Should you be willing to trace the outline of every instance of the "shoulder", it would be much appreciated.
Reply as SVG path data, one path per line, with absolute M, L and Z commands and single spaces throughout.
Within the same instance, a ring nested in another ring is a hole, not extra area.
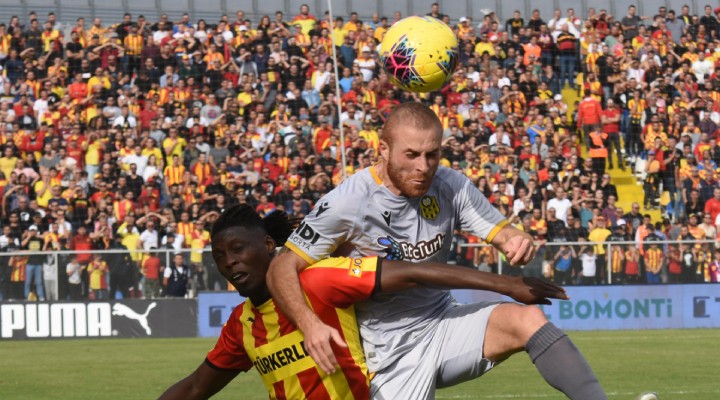
M 435 175 L 435 183 L 441 186 L 441 189 L 447 189 L 450 193 L 459 191 L 464 185 L 470 182 L 467 176 L 458 171 L 449 168 L 443 167 L 439 167 Z
M 353 218 L 374 192 L 382 187 L 382 181 L 376 180 L 376 176 L 369 171 L 369 167 L 348 178 L 335 188 L 326 194 L 316 203 L 315 208 L 317 212 L 313 214 L 316 218 L 327 212 L 327 215 L 336 217 L 340 216 L 346 219 Z
M 363 195 L 371 193 L 375 189 L 381 187 L 382 183 L 372 169 L 374 168 L 371 166 L 356 173 L 351 176 L 326 195 L 327 196 L 341 197 L 345 195 Z

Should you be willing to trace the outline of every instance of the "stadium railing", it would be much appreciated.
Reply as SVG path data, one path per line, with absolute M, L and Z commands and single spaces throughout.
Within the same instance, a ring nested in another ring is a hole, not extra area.
M 527 265 L 520 267 L 512 266 L 500 253 L 483 243 L 460 244 L 456 263 L 472 268 L 479 268 L 499 274 L 533 276 L 555 280 L 554 257 L 563 245 L 574 249 L 576 254 L 566 277 L 560 284 L 566 285 L 589 284 L 581 279 L 582 263 L 579 252 L 582 247 L 590 247 L 602 265 L 597 265 L 598 284 L 631 284 L 646 283 L 644 258 L 641 252 L 656 244 L 661 251 L 659 283 L 706 283 L 710 281 L 709 269 L 715 252 L 720 250 L 720 242 L 711 240 L 695 241 L 646 241 L 641 245 L 634 241 L 578 242 L 549 242 L 538 244 L 536 257 Z M 159 258 L 163 267 L 171 265 L 175 254 L 183 254 L 184 264 L 190 267 L 190 286 L 187 297 L 195 297 L 200 290 L 231 290 L 220 275 L 210 253 L 210 247 L 199 250 L 181 249 L 128 250 L 124 249 L 108 250 L 75 251 L 71 250 L 35 252 L 21 250 L 0 254 L 0 301 L 9 301 L 12 290 L 19 291 L 22 283 L 24 291 L 24 280 L 16 281 L 26 274 L 20 273 L 19 268 L 25 268 L 27 257 L 35 255 L 42 256 L 43 285 L 52 286 L 50 292 L 59 295 L 60 299 L 66 299 L 68 282 L 66 268 L 72 256 L 89 257 L 99 254 L 109 267 L 106 277 L 109 287 L 115 288 L 112 279 L 125 279 L 125 287 L 132 286 L 132 297 L 142 297 L 143 279 L 141 263 L 153 253 Z M 636 275 L 627 275 L 627 259 L 614 258 L 614 252 L 622 251 L 624 255 L 631 248 L 636 248 L 639 253 Z M 682 274 L 673 274 L 671 270 L 669 251 L 678 252 Z M 198 283 L 193 263 L 202 265 L 203 284 Z M 477 248 L 481 256 L 475 257 L 474 252 L 468 259 L 467 252 Z M 482 255 L 486 255 L 488 262 L 481 265 Z M 111 293 L 109 298 L 115 298 L 116 294 Z
M 227 284 L 219 274 L 211 255 L 210 246 L 203 249 L 156 249 L 148 250 L 142 249 L 132 250 L 122 249 L 100 250 L 27 251 L 23 250 L 0 253 L 0 301 L 20 298 L 17 292 L 24 289 L 24 280 L 22 280 L 23 289 L 19 286 L 20 282 L 15 282 L 22 276 L 27 279 L 26 274 L 18 274 L 18 268 L 26 268 L 28 258 L 35 255 L 43 257 L 42 268 L 43 285 L 51 289 L 48 293 L 56 293 L 61 301 L 67 297 L 68 289 L 67 266 L 73 256 L 78 256 L 81 266 L 87 266 L 94 256 L 99 254 L 108 265 L 109 270 L 105 277 L 108 288 L 116 288 L 117 283 L 113 283 L 113 279 L 122 280 L 122 289 L 130 288 L 131 297 L 145 298 L 142 292 L 144 285 L 142 269 L 143 262 L 153 254 L 159 258 L 163 268 L 172 265 L 175 254 L 183 254 L 184 264 L 189 267 L 190 273 L 187 298 L 196 297 L 198 290 L 208 290 L 204 284 L 198 285 L 196 269 L 193 264 L 202 264 L 203 283 L 207 283 L 209 275 L 215 274 L 211 290 L 227 290 Z M 117 293 L 110 293 L 110 298 L 115 300 Z M 159 279 L 162 283 L 163 278 L 161 270 Z M 59 300 L 51 297 L 46 300 Z M 38 283 L 32 282 L 33 287 Z
M 708 283 L 710 278 L 709 267 L 715 252 L 720 251 L 720 242 L 713 240 L 676 241 L 668 240 L 647 240 L 641 243 L 634 241 L 576 242 L 565 242 L 561 241 L 536 243 L 536 257 L 527 265 L 520 267 L 511 266 L 501 253 L 492 250 L 492 246 L 484 243 L 462 243 L 457 245 L 461 249 L 486 249 L 483 254 L 488 254 L 493 262 L 487 264 L 491 271 L 501 274 L 533 276 L 554 279 L 555 272 L 554 257 L 563 245 L 570 247 L 576 252 L 568 280 L 562 283 L 566 285 L 582 284 L 579 273 L 583 269 L 579 251 L 584 247 L 593 249 L 593 254 L 602 261 L 602 266 L 597 265 L 596 274 L 600 275 L 596 283 L 609 284 L 629 284 L 646 283 L 646 269 L 644 252 L 654 244 L 661 250 L 659 279 L 661 283 Z M 632 247 L 638 250 L 637 274 L 628 275 L 626 252 Z M 679 252 L 681 274 L 671 274 L 669 252 L 670 250 Z M 466 252 L 461 250 L 458 255 L 458 265 L 468 259 Z M 465 262 L 466 266 L 477 268 L 482 266 L 475 262 Z M 623 251 L 623 258 L 613 258 L 613 254 L 618 251 Z
M 8 16 L 13 15 L 26 16 L 31 11 L 36 11 L 43 18 L 47 12 L 55 12 L 60 22 L 73 26 L 78 15 L 85 17 L 88 23 L 95 17 L 102 17 L 105 24 L 120 22 L 125 11 L 131 13 L 134 19 L 137 15 L 143 14 L 151 21 L 156 21 L 161 14 L 168 14 L 170 21 L 177 21 L 182 13 L 188 12 L 192 21 L 203 18 L 211 22 L 217 21 L 222 14 L 227 14 L 232 18 L 236 10 L 243 10 L 246 17 L 257 23 L 262 15 L 273 16 L 276 11 L 282 11 L 287 19 L 291 19 L 298 11 L 301 4 L 306 3 L 310 5 L 312 14 L 320 18 L 327 9 L 327 0 L 304 1 L 290 0 L 241 0 L 232 2 L 225 0 L 157 0 L 153 2 L 138 0 L 113 1 L 109 0 L 24 0 L 17 2 L 4 2 L 4 14 Z M 440 11 L 449 15 L 453 24 L 462 16 L 470 17 L 475 25 L 481 22 L 484 15 L 495 11 L 503 24 L 507 19 L 512 18 L 515 10 L 519 10 L 527 21 L 533 9 L 538 8 L 538 3 L 530 0 L 478 1 L 452 1 L 442 2 Z M 357 12 L 361 20 L 368 21 L 374 12 L 392 19 L 394 12 L 400 12 L 403 16 L 414 15 L 424 15 L 430 11 L 429 2 L 413 0 L 333 0 L 333 11 L 336 16 L 349 17 L 351 12 Z M 618 20 L 624 16 L 629 5 L 636 5 L 638 15 L 654 15 L 660 6 L 678 10 L 688 3 L 686 0 L 649 0 L 638 2 L 629 0 L 599 1 L 592 2 L 568 0 L 555 0 L 550 7 L 562 9 L 564 15 L 566 8 L 574 8 L 576 16 L 586 16 L 589 8 L 604 9 Z M 702 15 L 702 3 L 690 2 L 691 14 Z M 542 17 L 547 21 L 552 17 L 551 8 L 541 8 Z

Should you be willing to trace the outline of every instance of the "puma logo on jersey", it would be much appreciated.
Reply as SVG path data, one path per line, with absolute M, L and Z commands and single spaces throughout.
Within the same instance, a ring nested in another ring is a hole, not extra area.
M 386 211 L 382 213 L 382 216 L 388 227 L 390 226 L 391 213 L 388 211 Z
M 329 209 L 328 203 L 326 202 L 319 205 L 318 204 L 318 209 L 316 215 L 316 217 L 318 217 L 323 213 Z

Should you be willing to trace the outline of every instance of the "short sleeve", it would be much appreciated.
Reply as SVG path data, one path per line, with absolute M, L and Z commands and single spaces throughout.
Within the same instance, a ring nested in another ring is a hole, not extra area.
M 287 240 L 286 246 L 310 264 L 327 257 L 335 251 L 340 244 L 346 242 L 352 231 L 358 211 L 358 200 L 360 196 L 355 195 L 355 202 L 351 191 L 346 187 L 341 186 L 322 197 L 316 204 L 314 209 L 306 216 L 298 227 Z
M 491 242 L 502 227 L 508 224 L 507 219 L 494 207 L 490 203 L 480 191 L 473 185 L 469 179 L 463 177 L 462 181 L 458 178 L 457 187 L 461 187 L 454 199 L 461 229 L 481 238 L 486 242 Z
M 222 329 L 220 336 L 214 348 L 207 354 L 207 361 L 214 367 L 219 369 L 249 371 L 253 366 L 252 362 L 244 348 L 242 339 L 243 329 L 240 320 L 241 315 L 244 307 L 244 303 L 237 306 Z
M 327 305 L 336 308 L 346 308 L 359 301 L 369 299 L 375 291 L 380 291 L 380 283 L 382 259 L 375 257 L 356 258 L 341 257 L 325 259 L 307 268 L 300 273 L 301 285 L 310 299 L 317 299 Z

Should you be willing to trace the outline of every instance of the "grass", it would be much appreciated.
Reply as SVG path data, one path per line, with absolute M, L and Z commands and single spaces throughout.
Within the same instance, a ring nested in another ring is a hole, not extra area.
M 214 339 L 94 339 L 53 341 L 0 341 L 0 400 L 61 399 L 142 399 L 155 398 L 169 386 L 194 370 L 214 343 Z M 714 400 L 720 398 L 720 386 L 717 379 L 717 367 L 719 330 L 659 330 L 655 331 L 618 331 L 572 332 L 570 336 L 587 357 L 611 399 L 633 399 L 641 392 L 654 391 L 663 399 Z M 482 378 L 451 388 L 438 391 L 437 399 L 560 399 L 565 398 L 546 384 L 524 354 L 518 354 Z M 268 399 L 257 373 L 251 372 L 238 376 L 216 399 Z

